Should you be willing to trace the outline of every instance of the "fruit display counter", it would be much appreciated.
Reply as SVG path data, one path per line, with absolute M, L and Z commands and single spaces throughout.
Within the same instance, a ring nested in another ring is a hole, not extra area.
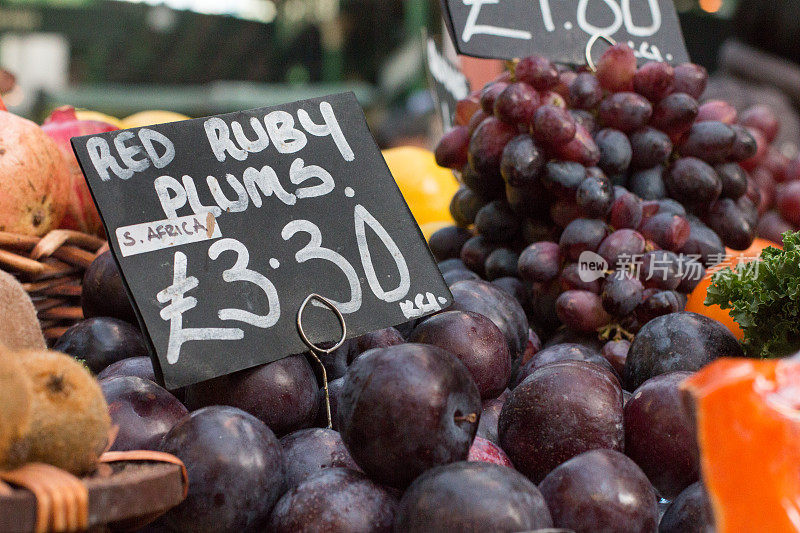
M 800 161 L 789 161 L 770 146 L 780 122 L 764 107 L 738 112 L 724 101 L 702 99 L 708 74 L 696 64 L 638 63 L 632 49 L 622 43 L 608 47 L 593 69 L 565 67 L 538 55 L 513 61 L 498 78 L 457 103 L 454 127 L 441 138 L 434 154 L 407 148 L 383 154 L 425 237 L 454 301 L 448 308 L 346 340 L 339 348 L 297 355 L 170 391 L 163 388 L 112 253 L 103 246 L 99 218 L 67 140 L 77 134 L 113 131 L 126 123 L 59 108 L 42 127 L 0 110 L 0 198 L 15 209 L 2 210 L 0 264 L 14 276 L 0 277 L 0 301 L 5 313 L 0 334 L 0 508 L 27 513 L 26 531 L 79 531 L 105 489 L 108 509 L 117 509 L 146 486 L 159 496 L 125 516 L 109 513 L 111 529 L 148 531 L 358 531 L 787 532 L 800 530 L 799 425 L 800 352 L 800 237 L 798 232 Z M 138 461 L 110 471 L 104 457 L 143 458 L 154 476 L 114 491 L 114 473 L 143 467 Z M 72 505 L 42 505 L 58 495 L 54 478 L 71 488 Z M 51 477 L 31 474 L 32 468 L 58 468 Z

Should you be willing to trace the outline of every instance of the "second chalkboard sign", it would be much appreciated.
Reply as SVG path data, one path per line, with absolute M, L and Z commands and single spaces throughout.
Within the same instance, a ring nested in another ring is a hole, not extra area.
M 317 293 L 330 300 L 343 315 L 350 337 L 432 313 L 449 306 L 453 299 L 420 232 L 368 129 L 364 115 L 352 92 L 278 106 L 71 139 L 72 144 L 101 215 L 111 247 L 167 388 L 176 388 L 272 361 L 307 350 L 296 329 L 298 309 L 309 294 Z M 342 331 L 336 316 L 324 307 L 308 306 L 302 321 L 305 332 L 315 343 L 338 340 Z
M 427 37 L 426 42 L 425 56 L 428 69 L 429 85 L 432 91 L 437 108 L 437 114 L 440 118 L 445 132 L 452 127 L 457 103 L 458 101 L 467 97 L 470 91 L 469 81 L 459 68 L 445 57 L 433 38 Z
M 504 59 L 520 58 L 533 54 L 543 55 L 556 62 L 584 65 L 586 44 L 593 35 L 602 35 L 620 42 L 628 43 L 642 62 L 652 60 L 676 64 L 690 61 L 672 0 L 441 0 L 448 28 L 459 53 L 477 57 Z

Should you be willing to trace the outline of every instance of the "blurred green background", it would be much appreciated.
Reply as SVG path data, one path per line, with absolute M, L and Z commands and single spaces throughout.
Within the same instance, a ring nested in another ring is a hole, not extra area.
M 427 0 L 155 0 L 126 1 L 94 0 L 0 0 L 0 66 L 15 74 L 22 90 L 6 98 L 16 112 L 41 120 L 54 105 L 69 104 L 121 116 L 145 109 L 166 109 L 197 116 L 271 104 L 342 90 L 354 90 L 364 106 L 387 110 L 401 105 L 426 86 L 421 39 L 423 27 L 433 34 L 442 32 L 439 3 Z M 713 69 L 717 48 L 729 31 L 729 16 L 738 0 L 676 0 L 692 58 Z

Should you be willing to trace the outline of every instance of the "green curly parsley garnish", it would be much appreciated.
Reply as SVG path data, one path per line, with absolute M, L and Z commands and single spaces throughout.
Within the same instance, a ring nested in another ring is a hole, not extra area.
M 770 358 L 781 357 L 800 351 L 800 232 L 783 234 L 784 250 L 770 247 L 763 250 L 759 262 L 741 263 L 733 269 L 725 268 L 714 274 L 705 302 L 706 306 L 716 304 L 723 309 L 731 309 L 731 316 L 742 328 L 744 335 L 743 346 L 750 357 Z

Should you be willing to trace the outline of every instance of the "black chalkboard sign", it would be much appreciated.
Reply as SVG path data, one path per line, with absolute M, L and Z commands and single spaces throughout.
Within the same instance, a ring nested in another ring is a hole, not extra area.
M 111 247 L 167 388 L 176 388 L 306 351 L 296 328 L 297 311 L 308 294 L 317 293 L 333 301 L 344 316 L 349 337 L 403 322 L 448 307 L 453 299 L 402 196 L 368 130 L 364 115 L 352 92 L 278 106 L 71 139 L 72 144 L 101 215 Z M 329 309 L 310 307 L 302 314 L 305 333 L 316 343 L 337 340 L 342 333 L 335 315 Z
M 585 47 L 591 36 L 597 34 L 610 37 L 619 42 L 627 42 L 641 61 L 665 61 L 675 64 L 690 61 L 672 0 L 441 0 L 446 23 L 459 53 L 477 57 L 504 59 L 521 58 L 535 53 L 543 55 L 557 62 L 580 65 L 585 63 Z
M 469 82 L 460 69 L 445 57 L 432 37 L 427 37 L 425 53 L 429 85 L 435 100 L 438 116 L 442 123 L 445 132 L 453 126 L 456 107 L 458 101 L 468 96 L 470 89 Z

